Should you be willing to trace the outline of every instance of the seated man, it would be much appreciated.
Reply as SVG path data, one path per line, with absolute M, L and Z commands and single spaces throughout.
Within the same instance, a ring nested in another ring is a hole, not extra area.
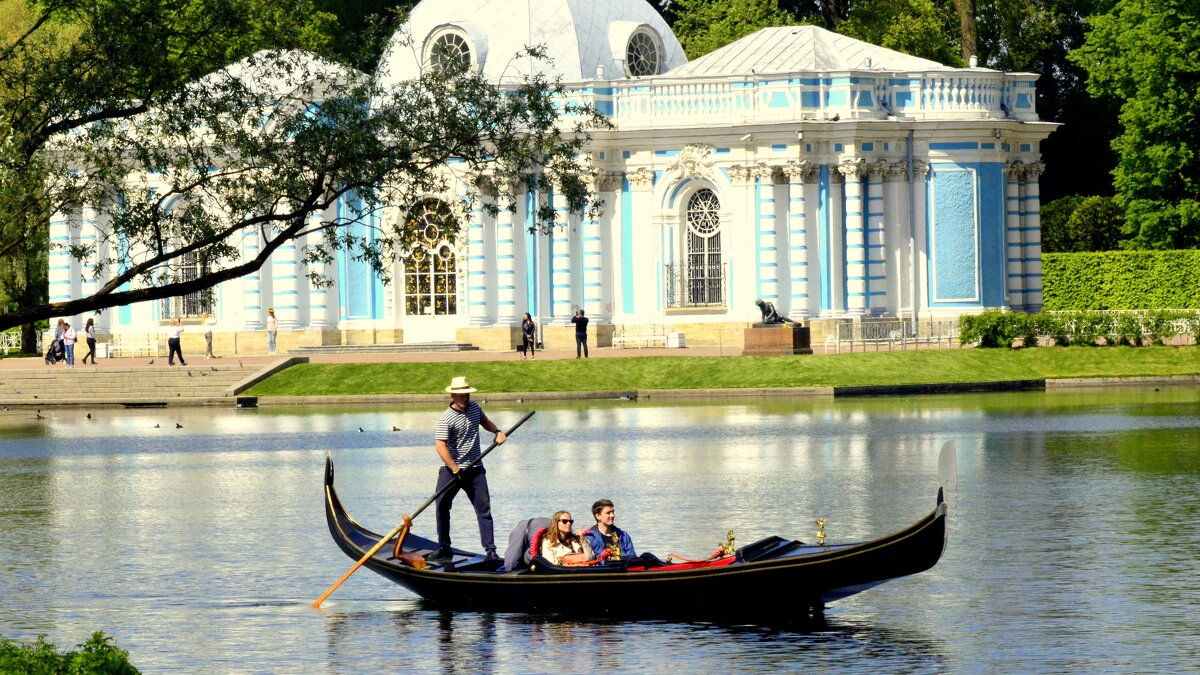
M 615 517 L 615 509 L 612 501 L 607 499 L 599 499 L 592 505 L 592 513 L 597 523 L 582 534 L 585 539 L 597 556 L 602 555 L 605 550 L 611 551 L 605 561 L 631 560 L 638 557 L 631 538 L 627 533 L 614 525 Z

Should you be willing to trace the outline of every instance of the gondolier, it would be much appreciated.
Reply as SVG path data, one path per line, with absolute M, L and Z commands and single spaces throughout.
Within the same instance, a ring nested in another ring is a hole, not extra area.
M 435 448 L 443 464 L 439 471 L 437 493 L 450 486 L 436 501 L 436 521 L 439 549 L 428 558 L 432 561 L 443 560 L 451 558 L 450 513 L 453 499 L 460 490 L 464 491 L 474 507 L 479 525 L 481 542 L 487 560 L 498 560 L 494 539 L 489 490 L 484 467 L 479 463 L 464 471 L 462 467 L 480 458 L 479 426 L 495 434 L 495 443 L 503 444 L 507 436 L 486 416 L 478 403 L 470 401 L 470 394 L 478 390 L 469 385 L 466 377 L 455 377 L 445 391 L 451 394 L 451 404 L 438 421 L 435 436 Z

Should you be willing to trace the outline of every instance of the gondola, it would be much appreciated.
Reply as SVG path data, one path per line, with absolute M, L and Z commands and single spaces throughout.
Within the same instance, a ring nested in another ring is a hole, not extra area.
M 364 563 L 373 571 L 405 587 L 432 605 L 456 609 L 535 612 L 627 613 L 631 610 L 714 613 L 726 616 L 748 614 L 812 615 L 821 613 L 827 603 L 858 593 L 890 580 L 928 570 L 938 562 L 946 546 L 948 507 L 945 494 L 954 487 L 954 458 L 952 444 L 947 444 L 939 461 L 939 485 L 935 510 L 906 529 L 874 540 L 856 543 L 816 544 L 772 536 L 703 562 L 665 562 L 649 556 L 618 564 L 577 567 L 557 566 L 538 556 L 516 569 L 507 569 L 477 553 L 453 548 L 453 558 L 417 568 L 396 557 L 393 545 L 386 545 Z M 328 527 L 337 545 L 354 561 L 362 558 L 383 536 L 359 525 L 345 510 L 334 487 L 334 467 L 330 457 L 325 472 L 325 505 Z M 436 551 L 437 542 L 410 534 L 403 541 L 403 553 L 427 555 Z

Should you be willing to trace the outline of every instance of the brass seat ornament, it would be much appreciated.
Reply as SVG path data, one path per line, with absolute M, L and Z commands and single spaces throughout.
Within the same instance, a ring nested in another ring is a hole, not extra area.
M 818 539 L 817 544 L 819 546 L 824 546 L 826 536 L 825 529 L 826 519 L 819 519 L 814 522 L 819 527 L 815 535 Z

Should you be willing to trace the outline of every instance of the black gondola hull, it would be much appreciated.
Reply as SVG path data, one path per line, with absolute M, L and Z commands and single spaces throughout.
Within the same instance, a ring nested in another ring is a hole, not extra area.
M 940 501 L 934 511 L 905 530 L 870 542 L 824 546 L 807 545 L 775 538 L 759 543 L 771 543 L 777 552 L 746 560 L 753 545 L 740 550 L 736 561 L 723 566 L 635 571 L 613 570 L 602 566 L 524 570 L 517 572 L 494 571 L 479 555 L 457 550 L 453 564 L 416 570 L 391 558 L 391 546 L 385 546 L 364 565 L 432 603 L 457 608 L 505 611 L 666 612 L 712 612 L 724 615 L 772 613 L 785 616 L 805 613 L 890 580 L 933 568 L 945 549 L 947 505 Z M 336 543 L 351 559 L 360 560 L 381 536 L 358 525 L 344 510 L 333 486 L 333 469 L 330 461 L 325 478 L 327 524 Z M 433 541 L 410 535 L 404 549 L 427 553 L 437 546 Z

